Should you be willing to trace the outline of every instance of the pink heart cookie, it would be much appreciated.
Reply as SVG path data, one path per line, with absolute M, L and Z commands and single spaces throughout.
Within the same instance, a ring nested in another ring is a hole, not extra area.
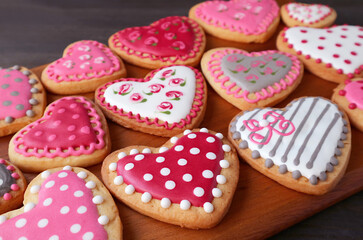
M 143 79 L 122 79 L 107 83 L 96 90 L 95 97 L 96 102 L 102 109 L 107 117 L 121 125 L 127 127 L 140 131 L 161 136 L 172 136 L 190 128 L 197 127 L 204 117 L 207 94 L 206 87 L 202 74 L 196 69 L 192 67 L 179 65 L 173 65 L 155 70 L 151 72 Z
M 198 64 L 205 47 L 206 40 L 202 29 L 195 21 L 183 16 L 171 16 L 159 20 L 147 26 L 127 28 L 120 31 L 112 35 L 109 39 L 109 47 L 124 59 L 132 64 L 147 68 L 157 68 L 173 64 L 180 64 L 194 66 Z
M 37 76 L 27 68 L 18 66 L 13 66 L 15 67 L 4 69 L 0 69 L 0 136 L 3 136 L 11 134 L 17 131 L 26 125 L 36 120 L 42 116 L 46 103 L 46 94 Z
M 96 41 L 87 40 L 83 40 L 71 44 L 66 48 L 63 54 L 63 57 L 50 64 L 43 70 L 42 77 L 42 81 L 48 90 L 57 94 L 74 94 L 90 92 L 95 90 L 99 86 L 109 81 L 117 79 L 126 76 L 126 69 L 121 59 L 117 56 L 107 47 L 103 44 Z
M 117 208 L 111 196 L 100 181 L 90 172 L 81 168 L 74 168 L 67 166 L 63 170 L 60 168 L 47 170 L 38 175 L 29 185 L 25 194 L 24 207 L 0 216 L 0 238 L 4 239 L 88 239 L 122 239 L 122 227 Z
M 54 102 L 48 106 L 43 117 L 35 122 L 27 126 L 21 130 L 11 139 L 9 147 L 9 158 L 22 169 L 29 171 L 39 171 L 54 167 L 63 166 L 68 164 L 75 166 L 89 166 L 100 162 L 110 152 L 110 143 L 107 124 L 102 112 L 89 100 L 83 97 L 64 97 Z
M 274 0 L 233 0 L 229 1 L 208 1 L 197 4 L 189 11 L 189 16 L 200 24 L 204 28 L 206 32 L 216 37 L 232 41 L 243 42 L 265 42 L 270 38 L 276 29 L 279 23 L 279 8 L 277 4 Z
M 131 146 L 114 152 L 105 159 L 101 171 L 103 180 L 112 193 L 119 199 L 134 209 L 144 214 L 162 221 L 190 228 L 211 228 L 221 221 L 229 207 L 237 184 L 239 172 L 239 164 L 235 150 L 231 148 L 230 143 L 224 139 L 222 134 L 203 129 L 191 131 L 187 130 L 182 134 L 172 137 L 169 141 L 159 148 L 150 148 L 142 146 Z

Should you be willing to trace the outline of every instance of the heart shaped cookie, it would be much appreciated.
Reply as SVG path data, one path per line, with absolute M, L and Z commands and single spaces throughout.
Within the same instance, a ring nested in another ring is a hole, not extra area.
M 335 10 L 326 5 L 318 4 L 312 4 L 296 3 L 295 2 L 286 4 L 281 7 L 281 16 L 285 24 L 290 27 L 297 26 L 304 26 L 316 28 L 320 28 L 327 27 L 333 24 L 335 20 L 337 15 Z
M 280 20 L 279 11 L 279 7 L 275 1 L 276 0 L 261 0 L 257 1 L 253 0 L 233 0 L 229 1 L 208 1 L 197 4 L 190 9 L 189 16 L 191 18 L 198 22 L 204 29 L 208 33 L 219 38 L 239 42 L 256 42 L 261 43 L 267 41 L 273 34 L 277 28 Z
M 69 165 L 76 166 L 89 166 L 101 162 L 110 150 L 110 142 L 107 124 L 102 112 L 89 100 L 83 97 L 64 97 L 54 102 L 48 106 L 43 117 L 25 127 L 12 137 L 9 146 L 9 159 L 24 171 L 40 171 L 54 167 Z
M 155 70 L 151 72 L 143 79 L 122 79 L 107 83 L 96 90 L 95 95 L 96 102 L 102 109 L 107 117 L 123 126 L 144 132 L 161 136 L 172 136 L 190 128 L 198 126 L 203 119 L 206 107 L 207 89 L 202 75 L 197 69 L 186 66 L 174 65 Z
M 112 35 L 109 39 L 109 47 L 113 50 L 126 61 L 132 64 L 143 67 L 153 69 L 173 64 L 180 64 L 194 66 L 198 64 L 204 51 L 206 41 L 204 33 L 201 27 L 193 20 L 183 16 L 171 16 L 159 20 L 147 26 L 126 28 Z
M 68 166 L 63 169 L 58 168 L 45 171 L 38 175 L 29 185 L 25 193 L 24 207 L 5 214 L 0 216 L 0 239 L 79 239 L 107 239 L 111 240 L 116 239 L 122 239 L 122 227 L 117 208 L 110 194 L 100 181 L 90 172 L 81 168 L 73 168 Z
M 3 213 L 18 207 L 20 206 L 23 200 L 23 195 L 25 190 L 27 186 L 26 179 L 18 168 L 7 161 L 3 159 L 0 159 L 0 214 L 4 214 Z
M 363 79 L 353 79 L 351 80 L 347 80 L 343 83 L 338 86 L 334 89 L 334 93 L 332 97 L 332 100 L 337 103 L 341 107 L 342 107 L 349 117 L 349 118 L 353 125 L 363 132 L 363 123 L 362 119 L 363 117 Z
M 46 94 L 37 76 L 28 69 L 24 67 L 14 66 L 11 68 L 4 69 L 0 68 L 0 137 L 11 134 L 17 131 L 28 124 L 36 120 L 42 116 L 46 103 Z
M 103 44 L 96 41 L 87 40 L 83 40 L 71 44 L 64 50 L 63 57 L 48 65 L 42 72 L 42 81 L 46 88 L 50 91 L 57 94 L 74 94 L 85 93 L 93 91 L 99 86 L 109 81 L 121 78 L 126 76 L 126 69 L 121 59 L 117 56 L 107 47 Z
M 210 228 L 219 223 L 228 210 L 238 181 L 239 173 L 239 162 L 235 151 L 221 133 L 216 133 L 203 129 L 187 130 L 182 134 L 173 137 L 160 148 L 151 148 L 143 146 L 132 146 L 113 152 L 104 160 L 101 172 L 103 181 L 112 194 L 129 206 L 139 212 L 162 221 L 190 228 Z
M 294 27 L 282 30 L 277 39 L 277 48 L 281 51 L 287 52 L 298 56 L 308 70 L 319 77 L 334 82 L 342 83 L 348 78 L 359 77 L 363 77 L 363 63 L 361 57 L 363 54 L 363 27 L 357 26 L 342 25 L 324 29 L 318 29 L 306 27 Z
M 351 133 L 348 118 L 337 106 L 328 100 L 317 97 L 306 97 L 295 100 L 284 109 L 276 109 L 268 108 L 245 111 L 237 115 L 232 121 L 230 125 L 229 138 L 242 158 L 255 169 L 283 185 L 300 192 L 318 195 L 328 192 L 336 185 L 343 176 L 349 160 L 351 145 Z
M 243 110 L 250 109 L 260 106 L 271 106 L 284 99 L 298 86 L 301 81 L 304 70 L 302 63 L 294 56 L 286 53 L 273 50 L 249 53 L 240 49 L 230 48 L 215 48 L 205 53 L 202 58 L 201 65 L 202 70 L 207 80 L 219 95 L 237 107 Z

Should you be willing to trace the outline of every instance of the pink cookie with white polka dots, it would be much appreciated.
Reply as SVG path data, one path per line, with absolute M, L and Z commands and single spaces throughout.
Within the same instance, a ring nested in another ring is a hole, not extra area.
M 356 26 L 342 25 L 324 29 L 318 29 L 306 27 L 294 27 L 282 30 L 277 39 L 277 48 L 282 51 L 297 55 L 309 71 L 321 78 L 338 83 L 342 83 L 348 78 L 363 77 L 363 64 L 362 60 L 363 52 L 363 26 Z
M 201 129 L 187 130 L 183 133 L 173 137 L 161 147 L 157 148 L 142 146 L 130 146 L 111 153 L 104 161 L 101 172 L 103 181 L 113 195 L 138 212 L 162 221 L 193 229 L 206 228 L 211 228 L 220 222 L 228 210 L 237 185 L 239 174 L 239 164 L 237 155 L 235 150 L 229 142 L 221 133 L 216 133 L 203 128 Z
M 11 140 L 9 146 L 9 159 L 24 171 L 28 171 L 37 172 L 51 168 L 63 166 L 67 165 L 84 167 L 93 165 L 102 161 L 110 151 L 110 142 L 107 123 L 101 110 L 91 101 L 83 97 L 64 97 L 54 102 L 48 106 L 42 118 L 28 125 L 15 134 Z
M 93 240 L 122 239 L 122 226 L 116 205 L 110 194 L 101 182 L 90 172 L 81 168 L 73 168 L 67 165 L 66 167 L 47 170 L 38 175 L 29 185 L 25 193 L 24 204 L 22 208 L 0 215 L 0 239 L 25 239 L 29 240 L 42 239 L 76 239 Z

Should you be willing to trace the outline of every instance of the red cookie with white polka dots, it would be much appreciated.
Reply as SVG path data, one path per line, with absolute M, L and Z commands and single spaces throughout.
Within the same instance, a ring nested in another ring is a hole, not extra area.
M 357 26 L 342 25 L 324 29 L 318 29 L 306 27 L 294 27 L 285 29 L 281 31 L 277 39 L 277 48 L 282 51 L 297 55 L 309 71 L 318 76 L 326 80 L 335 82 L 342 83 L 348 78 L 363 77 L 363 64 L 362 60 L 363 52 L 363 27 Z
M 110 194 L 105 187 L 94 174 L 84 169 L 68 167 L 52 169 L 43 172 L 31 181 L 24 195 L 24 207 L 4 214 L 0 216 L 0 239 L 47 239 L 51 240 L 66 239 L 74 239 L 93 240 L 100 239 L 107 240 L 122 239 L 122 225 L 115 202 Z
M 18 133 L 14 135 L 9 144 L 9 158 L 14 163 L 22 170 L 27 171 L 37 172 L 51 168 L 64 166 L 66 165 L 87 167 L 101 162 L 107 155 L 110 151 L 110 141 L 107 123 L 101 110 L 91 101 L 83 97 L 64 97 L 54 102 L 47 107 L 43 117 L 21 129 Z
M 0 214 L 18 207 L 20 206 L 23 199 L 23 195 L 27 185 L 26 180 L 20 170 L 9 162 L 3 159 L 0 159 Z
M 103 181 L 114 196 L 138 212 L 162 221 L 193 229 L 206 228 L 211 228 L 220 222 L 228 210 L 237 185 L 239 174 L 239 164 L 236 152 L 228 140 L 220 133 L 216 133 L 203 128 L 201 129 L 187 130 L 183 133 L 173 137 L 161 147 L 157 148 L 142 146 L 130 146 L 111 153 L 104 161 L 101 172 Z

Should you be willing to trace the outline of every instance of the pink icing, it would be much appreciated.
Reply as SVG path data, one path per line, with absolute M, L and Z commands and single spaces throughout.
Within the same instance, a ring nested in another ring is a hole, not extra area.
M 269 98 L 279 93 L 284 90 L 295 82 L 300 74 L 301 69 L 300 62 L 297 57 L 290 54 L 274 50 L 248 53 L 244 51 L 237 49 L 231 49 L 218 50 L 212 54 L 209 62 L 208 63 L 208 69 L 212 75 L 213 79 L 216 83 L 220 83 L 220 87 L 225 90 L 228 95 L 232 95 L 236 98 L 244 98 L 244 100 L 250 103 L 255 103 L 261 100 Z M 290 70 L 286 76 L 278 82 L 271 86 L 262 89 L 258 92 L 252 93 L 250 94 L 250 92 L 242 89 L 233 82 L 230 82 L 230 77 L 225 74 L 221 69 L 221 62 L 223 57 L 229 54 L 242 54 L 248 57 L 260 56 L 265 55 L 273 54 L 274 53 L 278 53 L 286 56 L 290 58 L 292 62 L 292 66 Z M 251 99 L 251 95 L 255 95 Z
M 277 3 L 273 0 L 236 0 L 232 1 L 207 1 L 201 4 L 196 8 L 195 13 L 197 17 L 211 25 L 230 30 L 242 33 L 246 35 L 258 35 L 266 32 L 268 28 L 276 17 L 278 17 L 279 9 Z
M 100 119 L 100 117 L 89 101 L 82 97 L 65 97 L 56 101 L 50 105 L 42 118 L 22 129 L 14 141 L 15 151 L 25 156 L 48 157 L 52 158 L 58 156 L 62 157 L 73 156 L 78 156 L 82 154 L 92 154 L 95 150 L 103 148 L 105 144 L 103 139 L 104 133 Z
M 190 113 L 186 117 L 179 122 L 169 123 L 165 121 L 160 120 L 157 118 L 151 119 L 147 118 L 143 118 L 138 114 L 134 114 L 131 112 L 126 112 L 122 109 L 118 109 L 116 106 L 112 106 L 105 101 L 104 93 L 107 88 L 111 85 L 117 82 L 125 81 L 146 82 L 151 80 L 157 72 L 162 71 L 162 69 L 167 68 L 179 65 L 171 65 L 169 66 L 163 67 L 152 71 L 146 79 L 138 79 L 130 78 L 117 80 L 107 83 L 98 89 L 97 88 L 96 96 L 102 106 L 109 110 L 122 116 L 128 117 L 130 119 L 135 119 L 135 121 L 149 125 L 155 125 L 159 127 L 163 127 L 170 130 L 176 127 L 179 128 L 184 128 L 186 125 L 191 123 L 193 118 L 195 118 L 203 105 L 203 99 L 205 94 L 204 87 L 204 79 L 202 75 L 198 70 L 194 68 L 189 66 L 184 66 L 193 70 L 196 76 L 196 89 L 192 107 Z
M 32 93 L 30 92 L 31 86 L 29 83 L 29 78 L 20 71 L 11 69 L 0 69 L 0 104 L 1 108 L 0 115 L 0 119 L 4 119 L 8 116 L 15 118 L 25 117 L 27 110 L 32 109 L 29 101 L 31 99 Z
M 194 21 L 186 17 L 173 16 L 161 19 L 148 26 L 127 28 L 116 33 L 111 37 L 113 44 L 119 49 L 123 51 L 127 51 L 129 55 L 136 55 L 142 58 L 150 58 L 153 60 L 157 60 L 174 62 L 178 60 L 184 60 L 195 57 L 197 52 L 201 51 L 201 45 L 203 41 L 203 33 L 200 29 L 199 25 Z
M 99 78 L 105 76 L 110 75 L 119 70 L 120 70 L 120 63 L 118 58 L 113 54 L 111 50 L 100 43 L 96 41 L 84 40 L 74 44 L 66 50 L 65 56 L 57 60 L 48 66 L 47 71 L 48 77 L 56 82 L 69 81 L 79 81 L 87 79 Z
M 135 155 L 130 155 L 123 158 L 117 162 L 117 174 L 123 176 L 125 184 L 131 184 L 135 187 L 136 191 L 141 193 L 148 192 L 156 199 L 168 198 L 174 203 L 179 203 L 184 199 L 190 201 L 192 205 L 200 207 L 206 202 L 210 202 L 213 200 L 212 189 L 217 186 L 216 176 L 220 174 L 221 168 L 218 162 L 224 158 L 224 152 L 222 148 L 222 142 L 215 136 L 208 133 L 198 132 L 194 132 L 180 138 L 171 149 L 165 152 L 157 154 L 140 154 L 145 157 L 141 160 L 135 160 Z M 205 191 L 202 196 L 197 196 L 193 193 L 195 188 L 201 188 Z M 189 181 L 183 180 L 184 174 L 190 174 L 193 180 Z M 130 170 L 125 170 L 125 165 L 131 163 L 135 166 Z M 149 182 L 143 178 L 145 174 L 151 174 L 152 178 Z M 212 176 L 205 177 L 205 173 L 203 174 L 205 170 L 212 172 Z M 165 160 L 161 162 L 155 159 L 163 156 Z M 172 181 L 175 186 L 172 183 L 167 190 L 167 181 Z M 194 151 L 198 154 L 191 154 L 192 149 L 199 149 Z M 213 142 L 207 141 L 207 138 L 214 138 Z M 190 137 L 191 135 L 195 138 Z
M 38 196 L 38 204 L 31 210 L 5 221 L 4 223 L 0 224 L 0 239 L 24 239 L 20 237 L 25 237 L 29 240 L 42 239 L 108 239 L 107 234 L 103 226 L 98 223 L 99 214 L 96 206 L 92 201 L 93 195 L 92 191 L 85 186 L 85 181 L 77 177 L 76 173 L 66 170 L 52 173 L 42 184 Z
M 354 103 L 359 109 L 363 110 L 363 80 L 358 80 L 360 81 L 352 81 L 345 86 L 344 90 L 346 91 L 345 96 L 350 103 Z

